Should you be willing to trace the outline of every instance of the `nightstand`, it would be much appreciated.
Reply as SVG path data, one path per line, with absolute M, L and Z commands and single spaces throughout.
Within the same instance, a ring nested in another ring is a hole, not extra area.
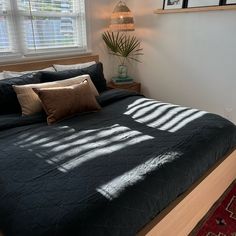
M 140 93 L 141 91 L 141 83 L 133 82 L 129 84 L 114 84 L 112 81 L 108 83 L 107 86 L 110 89 L 122 89 L 134 91 Z

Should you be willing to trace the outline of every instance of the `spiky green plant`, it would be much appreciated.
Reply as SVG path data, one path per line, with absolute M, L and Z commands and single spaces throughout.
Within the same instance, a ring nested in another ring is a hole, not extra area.
M 120 59 L 121 64 L 124 65 L 126 60 L 133 60 L 139 62 L 141 61 L 136 57 L 143 55 L 142 50 L 143 50 L 140 46 L 140 41 L 134 36 L 129 35 L 122 33 L 119 32 L 115 33 L 107 31 L 102 34 L 102 37 L 105 43 L 109 50 L 109 53 L 116 56 Z

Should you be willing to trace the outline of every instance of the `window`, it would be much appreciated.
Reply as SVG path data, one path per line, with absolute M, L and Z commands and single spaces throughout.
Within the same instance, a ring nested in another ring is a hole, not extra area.
M 86 26 L 85 5 L 83 0 L 6 0 L 0 0 L 0 52 L 11 53 L 19 53 L 23 55 L 45 52 L 75 49 L 83 51 L 87 49 Z M 9 2 L 9 6 L 7 6 L 7 2 Z
M 8 11 L 7 0 L 0 0 L 0 55 L 3 55 L 12 51 L 12 45 L 10 41 L 10 26 L 9 28 L 10 21 L 9 16 L 10 18 Z

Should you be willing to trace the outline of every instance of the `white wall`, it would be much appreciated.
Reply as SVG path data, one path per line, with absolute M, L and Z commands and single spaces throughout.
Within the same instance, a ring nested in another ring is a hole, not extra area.
M 143 64 L 134 65 L 132 75 L 138 80 L 142 82 L 143 91 L 145 95 L 156 99 L 198 108 L 223 115 L 236 122 L 236 44 L 236 12 L 232 11 L 197 13 L 158 15 L 152 13 L 154 9 L 161 8 L 163 2 L 156 0 L 147 0 L 143 1 L 131 0 L 127 0 L 127 4 L 135 15 L 136 25 L 136 29 L 135 34 L 141 39 L 145 54 L 142 58 Z M 233 109 L 231 113 L 227 113 L 228 108 Z
M 104 69 L 105 75 L 108 79 L 112 77 L 112 65 L 111 61 L 115 59 L 108 55 L 107 50 L 102 40 L 102 33 L 108 28 L 110 21 L 110 17 L 112 9 L 114 5 L 113 1 L 107 0 L 101 0 L 97 1 L 93 0 L 86 0 L 86 4 L 88 12 L 88 19 L 87 23 L 88 25 L 88 29 L 91 35 L 90 40 L 91 47 L 92 53 L 97 54 L 99 55 L 100 61 L 102 61 L 104 65 Z

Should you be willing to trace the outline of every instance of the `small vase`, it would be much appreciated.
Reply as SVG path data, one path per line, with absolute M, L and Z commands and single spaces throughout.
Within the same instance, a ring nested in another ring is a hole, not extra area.
M 123 78 L 123 79 L 127 78 L 128 74 L 128 69 L 126 65 L 119 65 L 118 68 L 118 76 L 119 78 Z

